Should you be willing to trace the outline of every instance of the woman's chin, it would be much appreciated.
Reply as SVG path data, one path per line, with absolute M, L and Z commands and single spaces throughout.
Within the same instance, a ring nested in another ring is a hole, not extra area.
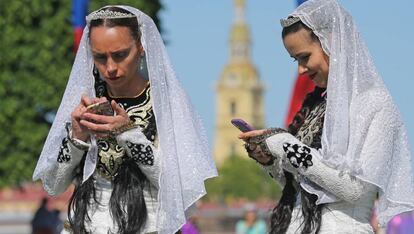
M 116 88 L 122 86 L 123 82 L 122 83 L 122 79 L 118 78 L 119 79 L 105 79 L 106 82 L 108 86 L 110 86 L 112 88 Z

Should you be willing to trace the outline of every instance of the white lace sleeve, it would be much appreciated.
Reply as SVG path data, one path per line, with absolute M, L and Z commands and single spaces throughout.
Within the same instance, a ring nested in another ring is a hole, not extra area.
M 262 166 L 266 173 L 272 177 L 274 179 L 279 182 L 281 186 L 284 186 L 286 182 L 285 175 L 284 177 L 283 170 L 280 166 L 280 160 L 281 159 L 277 158 L 273 161 L 275 162 L 271 165 L 262 165 Z
M 328 166 L 320 160 L 321 156 L 319 151 L 304 144 L 292 135 L 288 133 L 280 133 L 267 138 L 266 143 L 271 153 L 280 157 L 285 161 L 289 163 L 291 167 L 289 168 L 294 168 L 298 173 L 312 181 L 334 195 L 338 198 L 347 202 L 354 203 L 361 198 L 368 186 L 373 186 L 347 174 L 341 174 L 339 171 Z
M 69 186 L 72 182 L 75 174 L 75 170 L 79 164 L 86 152 L 88 144 L 75 139 L 69 140 L 69 136 L 64 138 L 58 154 L 56 159 L 58 163 L 54 165 L 46 171 L 44 179 L 42 180 L 44 188 L 50 195 L 55 196 L 60 194 L 64 192 Z M 77 148 L 82 144 L 85 148 L 83 149 Z M 75 144 L 74 141 L 78 141 Z M 78 145 L 78 147 L 74 145 Z
M 142 132 L 140 128 L 135 128 L 130 130 L 129 130 L 122 133 L 116 137 L 118 144 L 123 147 L 126 151 L 129 157 L 132 157 L 137 164 L 153 186 L 155 186 L 158 190 L 159 186 L 160 166 L 159 150 L 154 146 L 152 142 L 148 140 Z

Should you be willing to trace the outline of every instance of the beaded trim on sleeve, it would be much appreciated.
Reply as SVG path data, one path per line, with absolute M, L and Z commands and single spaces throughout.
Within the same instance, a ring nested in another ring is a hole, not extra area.
M 135 121 L 129 120 L 129 122 L 123 126 L 121 126 L 121 127 L 114 130 L 110 131 L 110 135 L 115 137 L 116 136 L 124 132 L 138 127 L 139 125 L 134 122 Z
M 271 129 L 267 129 L 264 134 L 250 138 L 250 143 L 255 144 L 261 149 L 263 153 L 272 157 L 272 161 L 271 159 L 268 163 L 261 165 L 272 165 L 274 162 L 274 157 L 268 147 L 266 143 L 266 139 L 274 135 L 287 132 L 285 129 L 279 128 L 269 128 Z
M 81 144 L 75 139 L 72 136 L 71 123 L 69 122 L 67 122 L 65 126 L 67 133 L 67 138 L 73 145 L 74 146 L 80 150 L 85 151 L 86 151 L 90 148 L 89 147 Z

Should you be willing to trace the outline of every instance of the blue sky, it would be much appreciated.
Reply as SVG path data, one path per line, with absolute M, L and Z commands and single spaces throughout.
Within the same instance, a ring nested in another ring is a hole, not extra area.
M 203 119 L 211 143 L 214 132 L 215 112 L 215 98 L 214 87 L 223 69 L 229 58 L 229 49 L 228 44 L 229 32 L 234 16 L 233 0 L 163 0 L 164 8 L 161 14 L 164 38 L 168 41 L 167 49 L 178 76 L 192 100 L 193 104 Z M 414 148 L 414 72 L 410 69 L 414 69 L 414 28 L 411 15 L 414 8 L 414 0 L 368 1 L 340 0 L 340 2 L 353 16 L 371 53 L 378 70 L 391 93 L 401 113 L 408 130 L 408 134 L 412 152 Z M 246 16 L 250 28 L 252 39 L 252 60 L 259 72 L 260 76 L 266 87 L 265 99 L 266 121 L 267 126 L 282 126 L 287 109 L 297 67 L 285 50 L 280 38 L 281 28 L 278 20 L 289 14 L 295 8 L 296 0 L 262 0 L 258 1 L 246 0 L 247 9 Z

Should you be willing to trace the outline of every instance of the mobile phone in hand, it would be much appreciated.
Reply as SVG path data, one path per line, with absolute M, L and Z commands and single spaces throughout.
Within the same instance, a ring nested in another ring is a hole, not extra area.
M 88 106 L 87 107 L 87 111 L 89 111 L 95 114 L 101 115 L 112 116 L 114 115 L 114 111 L 109 101 L 102 101 L 104 102 L 100 102 L 92 104 Z
M 241 131 L 244 132 L 248 132 L 254 130 L 255 130 L 252 126 L 243 120 L 241 119 L 233 119 L 232 118 L 231 123 Z

